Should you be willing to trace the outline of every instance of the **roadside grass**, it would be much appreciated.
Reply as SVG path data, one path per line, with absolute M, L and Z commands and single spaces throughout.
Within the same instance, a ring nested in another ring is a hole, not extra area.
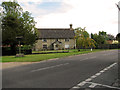
M 60 58 L 68 56 L 82 54 L 94 52 L 103 51 L 103 49 L 93 49 L 93 51 L 92 51 L 89 49 L 85 50 L 81 49 L 79 53 L 77 50 L 69 50 L 69 52 L 67 53 L 57 53 L 43 54 L 36 54 L 26 55 L 23 57 L 8 56 L 2 56 L 2 62 L 36 62 L 40 61 L 45 60 L 56 58 Z
M 70 51 L 68 50 L 46 50 L 44 51 L 32 51 L 32 53 L 38 53 L 51 52 L 59 52 L 66 51 Z M 77 49 L 74 50 L 75 52 L 76 50 Z M 69 50 L 72 51 L 73 51 L 73 50 Z

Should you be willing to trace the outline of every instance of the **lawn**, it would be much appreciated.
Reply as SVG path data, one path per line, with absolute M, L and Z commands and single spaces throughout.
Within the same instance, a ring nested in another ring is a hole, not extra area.
M 43 51 L 32 51 L 32 53 L 38 53 L 51 52 L 57 52 L 68 51 L 68 50 L 47 50 Z M 74 50 L 71 50 L 69 51 L 73 51 Z M 75 49 L 74 52 L 75 51 L 76 51 Z
M 93 52 L 101 51 L 103 50 L 97 49 L 93 49 L 93 51 L 90 51 L 90 49 L 86 50 L 82 50 L 82 48 L 79 53 L 77 50 L 69 50 L 69 52 L 67 53 L 57 53 L 43 54 L 38 54 L 26 55 L 23 57 L 8 56 L 2 56 L 2 62 L 35 62 L 49 59 L 56 58 L 64 57 L 68 56 L 81 54 Z

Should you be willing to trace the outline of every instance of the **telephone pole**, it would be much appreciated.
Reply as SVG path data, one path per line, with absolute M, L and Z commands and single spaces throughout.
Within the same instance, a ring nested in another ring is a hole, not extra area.
M 120 12 L 120 8 L 118 4 L 116 4 L 117 7 Z
M 118 49 L 118 86 L 120 86 L 120 53 L 119 55 L 120 51 Z M 120 7 L 117 3 L 116 5 L 119 11 L 118 11 L 119 13 L 120 10 Z M 118 24 L 118 33 L 119 31 L 120 28 L 119 23 Z M 120 17 L 119 14 L 118 12 L 118 20 L 118 22 Z

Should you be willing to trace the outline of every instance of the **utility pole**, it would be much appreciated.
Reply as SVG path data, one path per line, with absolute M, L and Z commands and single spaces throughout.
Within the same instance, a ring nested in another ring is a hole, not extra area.
M 120 53 L 119 55 L 120 51 L 118 49 L 118 86 L 120 86 Z M 120 7 L 117 3 L 116 5 L 119 11 L 118 12 L 118 22 L 120 17 L 119 15 Z M 118 23 L 118 33 L 120 28 L 119 24 Z
M 118 4 L 116 4 L 117 7 L 120 12 L 120 8 Z

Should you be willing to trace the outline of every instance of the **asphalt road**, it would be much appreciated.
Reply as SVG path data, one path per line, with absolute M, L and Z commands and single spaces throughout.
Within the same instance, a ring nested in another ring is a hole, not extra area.
M 5 68 L 2 72 L 2 84 L 3 88 L 65 88 L 73 90 L 79 90 L 82 88 L 106 88 L 112 90 L 116 90 L 120 89 L 119 87 L 117 87 L 113 86 L 113 84 L 118 77 L 118 64 L 117 66 L 118 58 L 118 50 L 112 50 L 110 51 L 105 51 L 93 53 L 86 54 L 74 56 L 70 56 L 65 58 L 56 59 L 56 60 L 43 61 L 39 63 L 36 63 L 28 65 L 6 69 Z

